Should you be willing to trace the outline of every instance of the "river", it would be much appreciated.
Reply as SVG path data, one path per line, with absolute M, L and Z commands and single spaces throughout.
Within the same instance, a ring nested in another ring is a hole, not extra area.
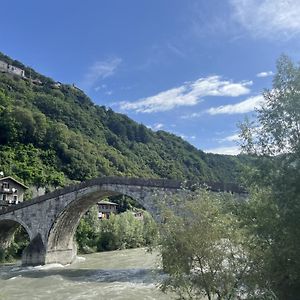
M 55 265 L 51 265 L 32 267 L 21 267 L 17 264 L 4 265 L 0 265 L 0 300 L 55 300 L 118 299 L 127 300 L 159 299 L 163 300 L 172 299 L 170 295 L 166 295 L 159 291 L 157 287 L 158 283 L 164 276 L 159 268 L 159 260 L 158 255 L 154 253 L 150 254 L 143 249 L 132 249 L 128 250 L 116 251 L 98 253 L 80 256 L 73 264 L 67 266 Z

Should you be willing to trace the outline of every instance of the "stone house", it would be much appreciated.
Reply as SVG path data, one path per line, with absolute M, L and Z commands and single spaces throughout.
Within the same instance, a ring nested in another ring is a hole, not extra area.
M 112 214 L 116 214 L 117 212 L 117 208 L 118 204 L 115 204 L 117 203 L 101 200 L 103 201 L 101 201 L 97 203 L 98 209 L 98 218 L 101 219 L 109 219 L 110 215 Z
M 5 72 L 6 72 L 8 68 L 8 64 L 5 62 L 0 60 L 0 71 Z
M 6 177 L 0 178 L 0 208 L 5 207 L 22 202 L 24 197 L 24 193 L 28 188 L 28 187 L 15 179 L 12 177 L 8 176 Z
M 14 66 L 6 63 L 7 62 L 1 61 L 0 62 L 0 71 L 2 72 L 9 73 L 17 75 L 21 77 L 25 77 L 25 72 L 24 70 Z

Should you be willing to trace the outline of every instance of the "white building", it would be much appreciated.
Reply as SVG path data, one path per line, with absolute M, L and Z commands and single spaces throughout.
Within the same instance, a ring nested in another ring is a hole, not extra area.
M 1 61 L 0 62 L 0 71 L 3 72 L 9 73 L 17 75 L 21 77 L 25 77 L 25 72 L 24 70 L 14 66 L 6 63 L 7 62 Z
M 28 187 L 22 183 L 13 178 L 13 177 L 8 176 L 6 177 L 0 178 L 0 211 L 2 207 L 9 206 L 13 204 L 17 204 L 24 201 L 23 200 L 24 193 Z

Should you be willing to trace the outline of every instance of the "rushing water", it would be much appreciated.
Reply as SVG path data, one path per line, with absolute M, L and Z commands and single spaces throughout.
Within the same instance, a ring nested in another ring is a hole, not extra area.
M 159 260 L 157 254 L 146 253 L 145 249 L 133 249 L 119 251 L 91 254 L 80 257 L 73 264 L 64 267 L 60 265 L 52 265 L 33 267 L 21 267 L 16 264 L 12 265 L 0 265 L 0 300 L 35 300 L 45 299 L 54 300 L 109 299 L 135 300 L 152 299 L 173 299 L 168 295 L 164 294 L 158 290 L 157 285 L 164 275 L 159 269 Z

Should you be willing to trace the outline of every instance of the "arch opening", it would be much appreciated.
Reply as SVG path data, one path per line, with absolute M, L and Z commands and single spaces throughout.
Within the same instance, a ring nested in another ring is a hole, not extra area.
M 87 213 L 81 218 L 75 235 L 79 253 L 86 253 L 97 252 L 140 247 L 149 246 L 153 244 L 157 234 L 157 225 L 150 214 L 141 204 L 131 197 L 124 195 L 117 195 L 99 202 L 91 207 Z
M 21 259 L 23 252 L 28 246 L 30 242 L 30 236 L 28 231 L 24 225 L 14 220 L 6 219 L 8 220 L 1 220 L 0 223 L 0 262 L 6 262 L 11 261 L 17 259 Z

